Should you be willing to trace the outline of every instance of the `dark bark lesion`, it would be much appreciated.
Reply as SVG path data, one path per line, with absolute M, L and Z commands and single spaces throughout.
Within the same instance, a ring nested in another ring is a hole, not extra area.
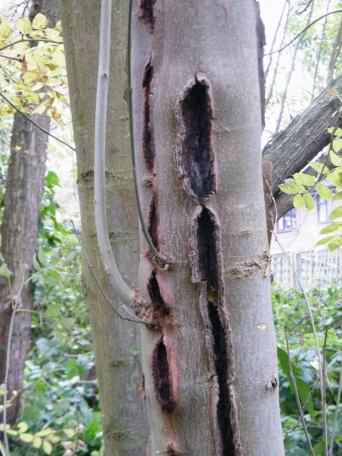
M 147 288 L 149 296 L 151 301 L 153 312 L 153 321 L 160 324 L 162 320 L 166 317 L 170 316 L 170 308 L 163 298 L 160 288 L 158 280 L 156 271 L 152 271 L 152 273 L 148 282 Z
M 219 224 L 214 213 L 206 207 L 203 207 L 196 220 L 197 227 L 195 231 L 197 239 L 195 243 L 197 249 L 198 271 L 192 274 L 200 281 L 206 283 L 207 318 L 209 323 L 211 344 L 209 353 L 216 376 L 218 389 L 218 393 L 216 401 L 216 417 L 220 440 L 220 454 L 236 456 L 240 455 L 240 438 L 237 415 L 237 408 L 234 397 L 233 383 L 234 371 L 233 352 L 231 342 L 229 316 L 225 308 L 221 245 Z
M 180 124 L 179 133 L 180 139 L 180 144 L 178 144 L 176 157 L 179 171 L 183 179 L 185 191 L 197 199 L 201 200 L 205 200 L 212 194 L 216 192 L 216 177 L 214 167 L 214 155 L 212 143 L 212 129 L 213 109 L 211 93 L 209 81 L 204 77 L 200 77 L 196 76 L 194 81 L 186 88 L 180 103 L 180 107 L 178 117 Z
M 173 388 L 168 356 L 167 348 L 164 341 L 164 337 L 162 336 L 154 349 L 152 361 L 152 371 L 153 377 L 156 396 L 161 408 L 165 413 L 170 414 L 174 412 L 176 407 L 176 401 L 174 397 Z
M 154 7 L 156 0 L 140 0 L 140 17 L 147 26 L 148 24 L 151 33 L 153 33 L 155 24 L 155 20 Z
M 155 151 L 153 133 L 151 104 L 150 103 L 151 87 L 153 78 L 153 74 L 154 70 L 150 60 L 145 67 L 142 85 L 144 93 L 143 134 L 143 152 L 146 166 L 149 171 L 152 172 L 154 167 Z

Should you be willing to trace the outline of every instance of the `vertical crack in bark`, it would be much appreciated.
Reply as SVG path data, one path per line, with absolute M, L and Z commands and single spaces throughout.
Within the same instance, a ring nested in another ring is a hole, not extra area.
M 152 303 L 153 309 L 153 320 L 159 320 L 162 318 L 170 315 L 170 310 L 168 306 L 165 302 L 162 296 L 156 274 L 156 271 L 153 271 L 147 285 L 148 292 Z
M 265 125 L 265 83 L 264 62 L 263 64 L 264 56 L 264 47 L 266 44 L 266 40 L 265 29 L 264 24 L 261 18 L 260 7 L 259 3 L 255 1 L 256 14 L 257 16 L 256 21 L 256 28 L 258 48 L 257 47 L 258 65 L 259 84 L 260 92 L 261 110 L 262 124 L 263 128 Z
M 153 243 L 153 244 L 158 251 L 159 248 L 159 237 L 158 228 L 159 224 L 158 207 L 158 198 L 156 194 L 154 192 L 151 202 L 149 214 L 149 221 L 148 228 L 149 234 Z
M 155 24 L 154 5 L 156 2 L 156 0 L 142 0 L 140 2 L 140 6 L 141 14 L 140 16 L 144 23 L 148 25 L 150 28 L 151 33 L 153 33 Z
M 198 218 L 197 235 L 198 256 L 199 264 L 199 272 L 201 281 L 206 281 L 207 285 L 207 304 L 208 316 L 211 328 L 213 349 L 213 359 L 218 382 L 217 421 L 221 442 L 222 456 L 238 456 L 239 452 L 239 436 L 237 427 L 236 412 L 236 406 L 233 399 L 231 382 L 233 377 L 232 349 L 229 339 L 229 323 L 223 309 L 224 295 L 220 254 L 219 228 L 214 214 L 204 206 Z
M 185 190 L 194 196 L 200 199 L 207 198 L 216 191 L 216 181 L 214 169 L 214 156 L 212 148 L 212 122 L 213 114 L 212 103 L 210 95 L 210 87 L 208 81 L 203 78 L 200 79 L 196 78 L 195 83 L 186 89 L 183 99 L 181 100 L 182 142 L 178 152 L 179 167 L 184 178 L 184 184 Z
M 150 103 L 151 87 L 153 76 L 153 67 L 150 60 L 145 67 L 142 86 L 144 90 L 144 109 L 143 132 L 143 152 L 146 166 L 149 171 L 153 171 L 155 154 L 155 151 L 153 135 L 153 130 L 151 116 L 151 107 Z
M 232 412 L 231 408 L 232 408 L 228 386 L 229 364 L 229 357 L 227 349 L 226 333 L 219 314 L 217 304 L 208 300 L 208 313 L 212 331 L 215 357 L 215 367 L 218 380 L 219 394 L 219 399 L 217 405 L 217 414 L 218 424 L 221 436 L 222 446 L 222 455 L 235 456 L 235 450 L 233 428 L 230 417 Z
M 168 357 L 167 349 L 164 341 L 164 337 L 162 336 L 154 349 L 152 363 L 152 370 L 155 390 L 157 399 L 163 411 L 169 414 L 173 413 L 176 407 L 176 402 L 173 396 L 173 390 Z

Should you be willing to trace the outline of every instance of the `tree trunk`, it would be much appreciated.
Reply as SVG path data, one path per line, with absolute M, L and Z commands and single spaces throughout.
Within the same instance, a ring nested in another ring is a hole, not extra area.
M 1 235 L 2 240 L 1 251 L 5 262 L 12 274 L 10 283 L 3 279 L 0 293 L 0 383 L 4 383 L 8 368 L 7 383 L 8 399 L 13 401 L 13 405 L 7 410 L 7 421 L 13 423 L 18 416 L 20 405 L 20 396 L 22 391 L 23 371 L 26 357 L 31 345 L 31 326 L 32 294 L 29 279 L 32 269 L 33 258 L 37 247 L 39 207 L 41 199 L 46 158 L 47 142 L 47 136 L 41 133 L 29 122 L 20 115 L 16 115 L 13 126 L 11 145 L 11 153 L 8 170 L 6 185 L 5 205 Z M 45 128 L 49 128 L 49 120 L 40 116 L 35 116 L 35 120 Z M 10 353 L 10 363 L 8 367 L 6 361 L 8 349 Z M 13 318 L 13 331 L 9 340 L 9 332 Z M 15 400 L 13 396 L 15 391 L 20 393 Z
M 112 293 L 109 284 L 103 279 L 104 275 L 97 246 L 94 213 L 94 128 L 100 3 L 89 0 L 64 0 L 62 17 L 74 129 L 77 153 L 79 191 L 81 208 L 83 263 L 84 278 L 94 337 L 96 354 L 96 369 L 98 375 L 104 430 L 105 454 L 109 456 L 141 455 L 146 443 L 147 432 L 142 389 L 143 381 L 136 324 L 124 321 L 114 314 L 112 306 L 120 310 L 120 301 Z M 131 284 L 136 282 L 138 261 L 136 205 L 133 188 L 129 141 L 127 94 L 127 46 L 128 0 L 114 0 L 113 5 L 113 19 L 110 96 L 108 112 L 106 182 L 109 227 L 112 244 L 122 272 Z M 104 296 L 109 296 L 112 305 Z
M 173 266 L 165 272 L 154 265 L 142 238 L 139 274 L 140 288 L 151 301 L 150 311 L 157 323 L 153 328 L 143 329 L 142 343 L 145 392 L 151 436 L 147 454 L 189 455 L 282 456 L 283 450 L 278 397 L 275 337 L 272 319 L 267 238 L 261 167 L 260 140 L 262 125 L 258 75 L 257 16 L 254 0 L 233 1 L 187 0 L 182 2 L 136 1 L 134 10 L 132 67 L 135 127 L 135 143 L 140 190 L 150 233 L 162 256 L 173 257 Z
M 39 130 L 20 114 L 16 114 L 13 122 L 9 164 L 6 185 L 3 221 L 1 229 L 1 251 L 4 260 L 12 275 L 9 281 L 2 279 L 0 290 L 0 384 L 4 383 L 7 378 L 7 398 L 12 402 L 7 411 L 7 421 L 11 423 L 16 422 L 20 409 L 24 366 L 26 357 L 31 345 L 31 331 L 32 291 L 29 279 L 32 269 L 33 260 L 37 246 L 39 210 L 42 194 L 47 152 L 48 136 Z M 51 25 L 55 24 L 57 16 L 58 4 L 56 0 L 37 0 L 31 3 L 30 19 L 40 12 L 48 17 Z M 50 118 L 44 115 L 33 115 L 32 119 L 47 131 L 50 127 Z M 8 349 L 10 353 L 8 366 L 7 361 Z

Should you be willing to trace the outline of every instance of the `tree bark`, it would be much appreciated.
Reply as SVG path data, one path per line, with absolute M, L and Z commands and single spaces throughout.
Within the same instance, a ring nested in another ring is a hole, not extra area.
M 104 280 L 104 274 L 97 245 L 94 214 L 94 128 L 100 10 L 100 3 L 89 0 L 64 0 L 62 17 L 74 132 L 77 151 L 78 175 L 82 230 L 83 270 L 88 303 L 93 330 L 96 355 L 96 368 L 98 375 L 104 431 L 105 454 L 109 456 L 118 455 L 140 456 L 146 444 L 147 429 L 143 399 L 143 379 L 141 369 L 139 341 L 136 324 L 121 320 L 113 311 L 112 305 L 120 310 L 120 300 L 113 294 L 109 283 Z M 131 284 L 136 284 L 138 261 L 136 205 L 133 187 L 129 141 L 127 91 L 127 46 L 128 0 L 113 0 L 111 72 L 107 136 L 106 188 L 110 237 L 121 272 Z M 112 303 L 108 302 L 104 295 L 108 296 Z
M 20 114 L 16 114 L 13 122 L 9 164 L 6 182 L 3 222 L 1 228 L 1 252 L 5 262 L 12 274 L 10 281 L 3 279 L 0 289 L 0 383 L 4 382 L 7 376 L 7 394 L 11 404 L 7 411 L 7 421 L 11 423 L 15 422 L 20 410 L 24 368 L 26 356 L 31 346 L 31 313 L 33 304 L 31 287 L 29 279 L 37 246 L 39 210 L 42 194 L 47 151 L 48 139 L 47 135 L 39 130 Z M 31 3 L 30 19 L 40 12 L 48 17 L 51 25 L 55 24 L 58 10 L 58 2 L 54 0 L 37 0 Z M 44 115 L 33 115 L 33 120 L 46 130 L 50 129 L 50 118 Z M 7 350 L 10 351 L 10 361 L 7 367 Z M 12 334 L 10 334 L 11 320 L 13 327 Z
M 273 173 L 272 188 L 273 194 L 278 204 L 278 217 L 282 216 L 291 206 L 290 200 L 286 203 L 279 190 L 279 186 L 285 179 L 290 177 L 295 173 L 300 171 L 321 152 L 323 148 L 329 144 L 331 139 L 328 129 L 342 126 L 342 115 L 341 111 L 342 101 L 342 76 L 340 76 L 312 102 L 308 108 L 300 115 L 293 119 L 287 128 L 277 135 L 272 138 L 271 142 L 266 145 L 263 151 L 263 156 L 264 160 L 272 161 L 273 167 Z
M 13 401 L 13 405 L 7 410 L 7 421 L 13 423 L 17 418 L 20 407 L 20 393 L 15 400 L 13 396 L 15 391 L 22 393 L 23 372 L 26 356 L 31 346 L 31 327 L 32 293 L 29 279 L 32 269 L 33 259 L 37 246 L 39 207 L 41 199 L 46 158 L 47 142 L 47 136 L 39 132 L 26 119 L 16 114 L 12 130 L 11 151 L 6 184 L 5 206 L 1 234 L 1 252 L 5 262 L 12 275 L 10 282 L 2 278 L 2 285 L 0 291 L 0 384 L 5 381 L 6 369 L 9 369 L 7 387 L 8 399 Z M 35 121 L 45 128 L 49 128 L 49 119 L 41 116 L 35 116 Z M 12 318 L 14 318 L 13 332 L 9 341 L 9 330 Z M 7 350 L 10 350 L 10 365 L 6 366 Z M 13 314 L 14 305 L 18 310 Z
M 140 192 L 151 235 L 163 257 L 173 257 L 173 266 L 167 271 L 159 270 L 150 260 L 150 256 L 142 237 L 139 276 L 140 288 L 151 301 L 150 311 L 156 322 L 155 328 L 141 330 L 146 401 L 151 435 L 147 454 L 191 455 L 280 456 L 284 454 L 279 413 L 275 342 L 271 305 L 267 238 L 261 167 L 260 140 L 262 126 L 258 72 L 257 13 L 254 0 L 233 1 L 187 0 L 182 2 L 136 1 L 134 10 L 132 67 L 136 149 Z

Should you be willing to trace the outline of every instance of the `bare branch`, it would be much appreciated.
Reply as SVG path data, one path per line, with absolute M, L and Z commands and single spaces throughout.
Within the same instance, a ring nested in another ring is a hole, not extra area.
M 314 99 L 316 90 L 316 87 L 319 70 L 320 63 L 322 50 L 326 35 L 326 31 L 328 20 L 328 16 L 326 16 L 323 25 L 322 30 L 319 47 L 318 46 L 316 57 L 316 62 L 314 75 L 313 80 L 312 94 L 312 98 L 310 99 Z M 326 12 L 328 12 L 331 4 L 331 0 L 327 0 L 327 5 Z
M 96 228 L 99 250 L 105 273 L 113 290 L 117 293 L 120 300 L 126 304 L 130 305 L 136 300 L 136 293 L 124 280 L 119 270 L 110 242 L 108 230 L 105 188 L 106 137 L 110 65 L 111 36 L 112 0 L 102 0 L 101 5 L 100 31 L 99 46 L 99 64 L 97 84 L 95 124 L 95 155 L 94 159 L 95 165 L 95 216 Z
M 298 39 L 302 37 L 307 31 L 308 30 L 318 22 L 328 16 L 336 14 L 340 14 L 342 13 L 342 9 L 339 9 L 332 11 L 319 17 L 309 24 L 301 31 L 297 34 L 295 36 L 292 40 L 285 45 L 279 49 L 275 51 L 273 51 L 273 53 L 277 53 L 281 52 L 290 46 Z M 264 55 L 270 55 L 270 53 L 266 54 Z
M 263 155 L 264 159 L 272 161 L 273 165 L 272 191 L 277 203 L 279 216 L 283 215 L 286 208 L 291 208 L 286 204 L 287 196 L 280 196 L 279 190 L 279 186 L 285 179 L 290 177 L 296 172 L 300 171 L 322 151 L 324 147 L 330 143 L 331 137 L 328 131 L 329 128 L 338 127 L 342 127 L 342 74 L 317 97 L 303 113 L 295 118 L 285 130 L 274 136 L 270 142 L 264 148 Z
M 273 92 L 275 85 L 278 73 L 280 62 L 280 61 L 282 54 L 278 53 L 272 79 L 267 97 L 266 98 L 265 106 L 267 106 L 269 103 L 273 95 Z M 286 38 L 287 30 L 290 14 L 290 2 L 289 4 L 285 22 L 283 30 L 280 46 L 283 46 L 284 43 Z
M 60 138 L 51 133 L 47 130 L 40 126 L 39 123 L 35 122 L 31 117 L 22 111 L 1 91 L 0 92 L 0 97 L 19 114 L 23 117 L 33 125 L 39 130 L 44 133 L 50 137 L 54 139 L 68 148 L 73 151 L 77 150 L 76 149 L 66 142 Z
M 342 17 L 341 19 L 337 35 L 336 35 L 335 39 L 330 58 L 328 69 L 328 74 L 327 83 L 330 83 L 333 79 L 337 61 L 340 54 L 342 43 Z
M 276 133 L 278 133 L 280 129 L 283 117 L 285 107 L 285 103 L 287 98 L 287 94 L 295 68 L 297 56 L 303 37 L 304 39 L 304 34 L 301 34 L 299 40 L 296 45 L 293 56 L 290 68 L 288 72 L 284 91 L 281 98 L 280 110 L 276 126 Z M 312 1 L 310 11 L 307 19 L 307 23 L 310 24 L 314 10 L 314 1 Z
M 265 71 L 265 79 L 266 81 L 271 65 L 272 65 L 272 61 L 273 51 L 280 31 L 281 25 L 282 22 L 286 11 L 286 7 L 289 11 L 290 3 L 289 5 L 289 0 L 284 0 L 283 6 L 275 32 L 273 38 L 270 50 L 270 58 L 267 67 Z

